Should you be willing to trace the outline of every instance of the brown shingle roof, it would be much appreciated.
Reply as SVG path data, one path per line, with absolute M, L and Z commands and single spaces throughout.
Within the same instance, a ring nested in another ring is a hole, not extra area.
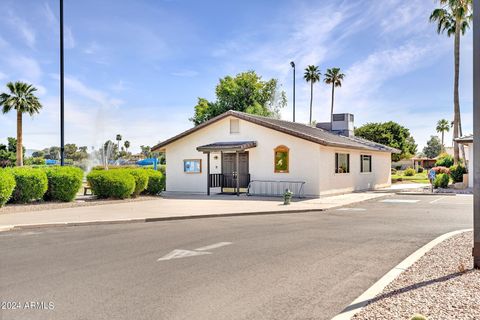
M 230 110 L 195 127 L 177 135 L 158 144 L 152 148 L 153 151 L 158 150 L 173 142 L 226 117 L 231 116 L 253 123 L 281 132 L 303 139 L 323 145 L 328 146 L 366 150 L 387 152 L 394 153 L 401 153 L 398 149 L 393 148 L 364 139 L 357 137 L 348 137 L 340 135 L 318 128 L 299 123 L 259 116 L 236 111 Z

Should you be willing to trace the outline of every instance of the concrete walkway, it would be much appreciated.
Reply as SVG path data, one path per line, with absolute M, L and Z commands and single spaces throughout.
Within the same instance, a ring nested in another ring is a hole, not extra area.
M 385 196 L 385 194 L 366 192 L 346 194 L 315 199 L 306 199 L 294 200 L 291 205 L 283 205 L 282 198 L 273 198 L 218 195 L 209 197 L 205 196 L 167 196 L 154 200 L 130 202 L 123 202 L 101 205 L 53 209 L 41 211 L 8 213 L 0 215 L 0 231 L 4 231 L 19 228 L 51 226 L 137 222 L 143 222 L 208 217 L 236 215 L 299 212 L 319 211 Z

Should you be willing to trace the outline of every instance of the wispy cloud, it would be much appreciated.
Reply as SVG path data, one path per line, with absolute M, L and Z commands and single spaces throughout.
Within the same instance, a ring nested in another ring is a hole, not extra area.
M 42 69 L 39 63 L 36 59 L 12 52 L 7 55 L 4 60 L 10 68 L 13 76 L 32 82 L 38 82 L 42 74 Z
M 198 75 L 199 73 L 197 71 L 193 70 L 181 70 L 179 71 L 170 73 L 174 76 L 181 77 L 194 77 Z
M 53 12 L 50 6 L 46 1 L 42 7 L 42 12 L 50 26 L 50 27 L 54 29 L 56 33 L 59 33 L 59 21 L 55 14 Z M 64 25 L 64 40 L 65 48 L 67 49 L 71 49 L 75 47 L 76 45 L 76 41 L 73 34 L 71 27 L 67 25 Z
M 11 28 L 18 32 L 25 42 L 28 47 L 34 48 L 36 40 L 36 35 L 34 29 L 23 19 L 16 14 L 10 9 L 7 10 L 6 19 L 9 24 L 10 24 Z

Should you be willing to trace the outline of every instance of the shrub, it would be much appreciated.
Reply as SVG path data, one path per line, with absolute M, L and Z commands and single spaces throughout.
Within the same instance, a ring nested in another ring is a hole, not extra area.
M 57 166 L 51 167 L 45 169 L 46 174 L 48 179 L 48 189 L 44 197 L 47 200 L 54 200 L 68 202 L 73 201 L 78 191 L 82 185 L 83 176 L 83 172 L 81 169 L 74 167 L 64 167 Z
M 437 175 L 442 173 L 444 174 L 448 174 L 446 175 L 450 174 L 450 172 L 449 168 L 445 167 L 441 167 L 442 166 L 438 167 L 434 167 L 432 168 L 436 173 Z
M 396 174 L 397 172 L 397 170 L 395 168 L 391 168 L 391 174 Z
M 437 175 L 434 181 L 434 187 L 437 188 L 447 188 L 449 183 L 450 178 L 448 174 L 447 174 L 442 173 Z
M 429 320 L 426 317 L 420 314 L 416 314 L 414 315 L 409 319 L 412 320 Z
M 94 194 L 101 198 L 117 198 L 122 199 L 127 198 L 135 191 L 135 178 L 127 170 L 93 170 L 87 176 L 87 180 L 92 189 L 93 194 Z
M 420 165 L 417 169 L 418 174 L 419 173 L 423 173 L 424 172 L 424 168 L 421 166 Z
M 22 167 L 17 167 L 12 169 L 12 172 L 15 178 L 16 184 L 12 197 L 12 201 L 18 203 L 25 203 L 34 200 L 41 199 L 47 190 L 48 188 L 48 182 L 47 177 L 45 173 L 42 169 Z
M 415 169 L 411 168 L 407 168 L 404 172 L 404 176 L 414 176 L 416 172 Z
M 45 165 L 45 159 L 40 157 L 32 157 L 30 158 L 26 158 L 24 162 L 24 165 Z
M 12 194 L 16 184 L 15 179 L 12 173 L 8 170 L 4 169 L 0 169 L 0 207 L 2 207 L 10 198 Z
M 435 164 L 435 166 L 447 167 L 447 168 L 452 166 L 454 164 L 454 160 L 452 156 L 445 153 L 442 153 L 438 158 Z
M 454 165 L 449 168 L 451 179 L 452 177 L 453 182 L 462 182 L 463 180 L 463 175 L 468 172 L 467 171 L 466 168 L 462 165 Z
M 156 171 L 152 169 L 145 169 L 148 175 L 148 184 L 145 193 L 152 195 L 157 195 L 163 191 L 165 187 L 165 175 L 160 172 L 161 171 Z
M 147 188 L 148 183 L 149 179 L 149 174 L 148 176 L 147 170 L 139 169 L 131 169 L 127 171 L 134 177 L 135 181 L 135 188 L 132 194 L 133 198 L 137 196 Z

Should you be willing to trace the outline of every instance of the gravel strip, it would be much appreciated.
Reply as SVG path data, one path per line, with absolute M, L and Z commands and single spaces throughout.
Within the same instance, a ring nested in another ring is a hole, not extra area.
M 472 254 L 472 232 L 466 232 L 448 239 L 435 247 L 409 268 L 385 288 L 383 292 L 373 299 L 368 305 L 352 318 L 356 320 L 389 319 L 409 319 L 416 313 L 424 315 L 430 320 L 444 320 L 448 319 L 465 320 L 480 319 L 480 270 L 473 269 Z
M 161 197 L 157 196 L 141 196 L 139 197 L 120 200 L 110 199 L 98 199 L 90 197 L 83 197 L 72 202 L 46 202 L 42 201 L 34 202 L 27 204 L 9 204 L 4 207 L 0 208 L 0 214 L 4 214 L 17 213 L 39 211 L 57 209 L 65 208 L 69 208 L 100 205 L 118 203 L 133 202 L 153 200 L 157 200 Z

